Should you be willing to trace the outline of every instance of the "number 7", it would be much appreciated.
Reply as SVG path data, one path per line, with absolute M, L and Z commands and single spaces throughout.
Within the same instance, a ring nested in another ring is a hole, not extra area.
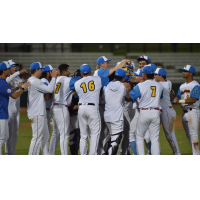
M 152 93 L 151 97 L 155 97 L 156 90 L 156 86 L 151 86 Z

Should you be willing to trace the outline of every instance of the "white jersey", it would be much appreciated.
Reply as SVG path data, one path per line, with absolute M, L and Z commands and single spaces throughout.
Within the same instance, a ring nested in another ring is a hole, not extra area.
M 137 84 L 136 88 L 138 85 L 140 92 L 141 95 L 139 103 L 139 108 L 159 108 L 160 100 L 163 90 L 163 88 L 161 84 L 156 82 L 157 81 L 151 80 L 146 80 L 145 82 Z
M 14 112 L 19 112 L 20 110 L 20 97 L 16 98 L 18 99 L 14 99 L 11 97 L 9 97 L 9 103 L 8 110 L 12 110 Z M 11 80 L 9 84 L 11 88 L 16 88 L 21 81 L 22 83 L 22 79 L 18 76 L 17 76 L 12 80 Z
M 191 104 L 180 104 L 185 108 L 183 109 L 191 108 L 195 108 L 195 109 L 199 108 L 199 86 L 200 86 L 198 82 L 194 80 L 194 81 L 191 82 L 187 84 L 187 83 L 182 84 L 179 89 L 178 92 L 177 97 L 180 99 L 186 99 L 192 97 L 197 97 L 198 99 L 195 103 Z
M 101 87 L 102 87 L 101 78 L 97 76 L 87 76 L 89 77 L 84 77 L 76 82 L 75 85 L 75 90 L 79 97 L 79 103 L 93 103 L 98 105 L 99 103 L 99 98 Z
M 172 106 L 170 99 L 171 84 L 167 81 L 163 82 L 159 82 L 163 87 L 163 97 L 160 101 L 161 108 L 169 107 Z
M 56 85 L 54 91 L 54 98 L 53 103 L 56 103 L 64 105 L 69 106 L 71 105 L 73 90 L 70 89 L 70 82 L 71 78 L 64 76 L 59 76 L 56 81 Z
M 33 76 L 28 79 L 28 83 L 29 81 L 31 85 L 28 88 L 28 109 L 27 107 L 28 116 L 29 118 L 35 116 L 42 115 L 46 115 L 46 107 L 45 103 L 44 94 L 42 93 L 52 93 L 55 85 L 56 80 L 57 79 L 53 78 L 48 86 L 44 84 L 41 80 Z
M 138 109 L 139 107 L 139 102 L 140 98 L 137 98 L 133 103 L 132 109 L 133 108 L 134 109 Z
M 92 75 L 94 76 L 98 76 L 98 70 L 95 70 L 94 74 Z
M 45 100 L 46 106 L 46 108 L 50 108 L 52 104 L 53 99 L 53 95 L 47 100 Z M 49 81 L 45 78 L 42 78 L 41 80 L 45 85 L 49 85 Z
M 125 88 L 124 84 L 118 81 L 114 82 L 110 82 L 105 88 L 104 86 L 105 104 L 105 109 L 104 116 L 105 122 L 114 122 L 118 121 L 123 120 L 123 114 L 125 102 L 125 97 L 127 93 L 126 86 Z

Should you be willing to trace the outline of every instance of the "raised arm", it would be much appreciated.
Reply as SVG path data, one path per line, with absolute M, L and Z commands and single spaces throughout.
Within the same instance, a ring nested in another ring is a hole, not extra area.
M 15 78 L 21 74 L 28 73 L 28 71 L 24 69 L 20 70 L 22 71 L 18 71 L 6 78 L 6 81 L 9 85 L 11 81 Z

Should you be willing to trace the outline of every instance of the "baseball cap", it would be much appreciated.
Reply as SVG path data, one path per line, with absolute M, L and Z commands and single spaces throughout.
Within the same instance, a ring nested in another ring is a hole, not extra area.
M 135 72 L 132 73 L 137 76 L 141 76 L 142 78 L 143 74 L 142 76 L 143 70 L 141 69 L 139 69 Z
M 91 67 L 87 64 L 83 64 L 82 66 L 81 64 L 80 70 L 82 74 L 86 74 L 90 72 L 91 71 Z
M 12 68 L 8 62 L 9 61 L 4 61 L 0 63 L 0 70 L 3 70 Z
M 167 73 L 164 69 L 160 68 L 157 68 L 155 72 L 154 73 L 154 74 L 159 75 L 166 76 L 167 74 Z
M 117 76 L 124 77 L 126 76 L 126 74 L 125 70 L 121 69 L 117 69 L 115 72 L 116 77 Z
M 143 73 L 148 74 L 153 74 L 154 72 L 154 71 L 153 67 L 146 65 L 143 69 Z
M 34 62 L 36 63 L 32 63 L 30 66 L 30 69 L 44 69 L 41 64 L 40 62 Z
M 149 64 L 150 62 L 150 60 L 148 56 L 143 55 L 137 58 L 138 62 L 142 60 L 146 60 Z
M 195 68 L 194 67 L 190 65 L 186 65 L 185 67 L 180 69 L 181 70 L 189 72 L 195 73 Z
M 46 72 L 53 71 L 53 67 L 50 65 L 46 65 L 42 68 L 42 72 Z
M 7 61 L 9 62 L 7 63 L 11 64 L 9 65 L 13 67 L 14 66 L 18 66 L 19 64 L 14 62 L 12 59 Z
M 104 56 L 100 57 L 97 59 L 97 65 L 101 65 L 99 64 L 106 62 L 113 60 L 111 59 L 109 59 Z

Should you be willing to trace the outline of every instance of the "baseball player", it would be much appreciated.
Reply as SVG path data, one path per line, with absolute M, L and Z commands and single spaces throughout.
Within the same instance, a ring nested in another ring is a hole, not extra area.
M 122 69 L 117 69 L 115 73 L 114 81 L 110 82 L 106 87 L 104 87 L 105 102 L 105 106 L 104 119 L 109 130 L 109 132 L 110 140 L 106 143 L 105 148 L 106 149 L 105 154 L 113 155 L 117 155 L 119 147 L 123 134 L 124 123 L 123 110 L 124 112 L 125 99 L 131 89 L 130 87 L 128 88 L 129 87 L 126 88 L 124 84 L 123 84 L 125 80 L 124 78 L 126 74 L 124 70 Z
M 150 60 L 148 56 L 143 55 L 137 58 L 139 65 L 139 69 L 143 69 L 145 65 L 146 65 L 150 64 Z
M 17 141 L 18 132 L 20 116 L 20 98 L 14 99 L 11 97 L 9 97 L 9 104 L 8 108 L 9 116 L 8 122 L 9 132 L 9 137 L 6 143 L 5 144 L 5 154 L 8 155 L 14 155 L 15 153 L 15 149 Z M 14 92 L 18 90 L 20 90 L 21 86 L 24 84 L 19 75 L 24 73 L 28 73 L 28 71 L 27 70 L 23 70 L 16 72 L 16 69 L 19 64 L 14 62 L 13 60 L 9 60 L 8 62 L 11 68 L 10 71 L 11 75 L 5 80 L 9 83 L 9 85 L 13 90 Z
M 100 77 L 96 76 L 91 76 L 91 69 L 89 65 L 87 64 L 83 64 L 80 68 L 81 74 L 83 78 L 79 80 L 75 83 L 75 90 L 79 98 L 78 121 L 79 119 L 80 132 L 81 136 L 80 141 L 80 149 L 81 155 L 86 155 L 87 153 L 87 140 L 89 136 L 88 133 L 88 128 L 90 132 L 90 150 L 89 154 L 92 155 L 96 155 L 97 153 L 97 149 L 99 141 L 99 138 L 101 130 L 101 120 L 99 112 L 99 101 L 100 91 L 102 86 L 102 82 Z
M 151 144 L 151 154 L 154 155 L 159 155 L 160 153 L 159 135 L 160 123 L 160 112 L 159 107 L 160 101 L 163 97 L 163 88 L 160 84 L 155 81 L 153 81 L 154 77 L 154 69 L 150 66 L 145 66 L 143 69 L 143 76 L 145 80 L 143 83 L 139 83 L 129 94 L 134 102 L 139 96 L 140 98 L 139 105 L 140 113 L 137 122 L 136 139 L 137 149 L 137 153 L 140 155 L 145 155 L 144 148 L 144 136 L 147 130 L 149 129 L 150 138 Z
M 41 63 L 37 62 L 30 64 L 31 73 L 31 77 L 27 80 L 31 83 L 31 85 L 28 89 L 28 105 L 27 107 L 28 117 L 31 121 L 32 130 L 33 138 L 32 138 L 29 150 L 29 155 L 39 155 L 44 135 L 44 127 L 47 126 L 46 113 L 46 106 L 44 97 L 44 93 L 52 93 L 53 91 L 58 73 L 56 70 L 53 70 L 51 74 L 52 78 L 50 83 L 48 84 L 50 85 L 46 85 L 40 80 L 42 73 L 42 67 Z M 44 151 L 43 154 L 45 153 Z
M 161 123 L 163 127 L 165 134 L 166 137 L 169 144 L 172 149 L 174 155 L 180 155 L 180 152 L 176 138 L 174 130 L 175 126 L 176 113 L 172 106 L 170 99 L 170 96 L 171 86 L 167 80 L 166 82 L 166 78 L 167 72 L 163 69 L 159 68 L 158 67 L 154 73 L 155 75 L 155 81 L 159 82 L 163 87 L 163 99 L 160 100 L 160 104 L 162 108 L 161 113 Z
M 68 64 L 61 64 L 58 68 L 60 71 L 60 75 L 57 79 L 56 82 L 56 86 L 54 92 L 54 97 L 53 104 L 51 110 L 53 118 L 53 123 L 55 123 L 53 127 L 53 128 L 57 128 L 59 130 L 58 132 L 54 130 L 52 134 L 51 142 L 52 146 L 50 146 L 50 153 L 51 151 L 54 156 L 58 138 L 58 133 L 60 137 L 60 144 L 61 154 L 64 155 L 68 155 L 68 139 L 70 135 L 70 116 L 68 108 L 71 104 L 72 98 L 72 92 L 73 94 L 72 86 L 74 89 L 74 83 L 71 82 L 73 78 L 69 77 L 70 73 L 70 68 Z
M 8 123 L 9 115 L 8 111 L 9 97 L 13 97 L 11 98 L 16 99 L 22 94 L 25 89 L 27 89 L 30 84 L 31 83 L 25 83 L 19 91 L 15 92 L 12 89 L 9 85 L 6 80 L 6 78 L 10 76 L 10 70 L 13 66 L 11 64 L 11 67 L 7 61 L 3 61 L 5 62 L 0 63 L 0 83 L 1 87 L 0 94 L 0 155 L 2 155 L 2 146 L 5 144 L 9 137 L 9 132 Z
M 42 151 L 44 155 L 48 155 L 49 153 L 49 140 L 51 128 L 50 125 L 50 121 L 51 117 L 50 112 L 50 108 L 52 104 L 53 98 L 52 93 L 44 93 L 45 102 L 46 108 L 46 123 L 44 125 L 44 131 L 42 140 L 42 144 L 41 145 Z M 45 65 L 42 70 L 42 75 L 41 80 L 44 84 L 48 86 L 50 81 L 51 81 L 51 72 L 53 71 L 53 67 L 50 65 Z
M 198 137 L 199 121 L 199 104 L 200 86 L 198 82 L 193 79 L 193 76 L 195 72 L 195 68 L 194 67 L 190 65 L 186 65 L 185 67 L 180 69 L 183 71 L 183 78 L 187 79 L 186 80 L 186 83 L 182 84 L 179 89 L 177 95 L 177 96 L 174 101 L 174 103 L 180 103 L 183 111 L 182 120 L 183 126 L 185 130 L 186 134 L 187 137 L 192 147 L 193 156 L 194 155 L 199 155 L 199 141 Z
M 133 103 L 133 105 L 132 103 L 133 109 L 135 114 L 133 119 L 132 119 L 130 124 L 129 139 L 130 145 L 133 151 L 134 155 L 137 155 L 136 140 L 136 132 L 137 122 L 139 114 L 140 111 L 138 105 L 139 107 L 139 98 L 137 98 Z M 135 82 L 140 83 L 144 82 L 143 74 L 143 70 L 142 69 L 138 69 L 137 71 L 133 73 L 135 76 Z

